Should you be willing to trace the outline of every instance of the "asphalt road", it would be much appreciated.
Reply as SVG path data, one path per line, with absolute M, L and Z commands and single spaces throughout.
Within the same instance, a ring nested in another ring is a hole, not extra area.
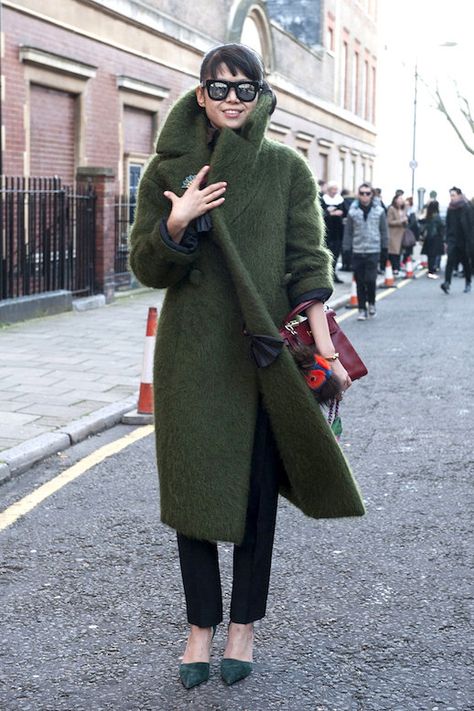
M 474 708 L 472 633 L 469 620 L 472 603 L 472 557 L 473 391 L 472 364 L 474 295 L 463 295 L 461 282 L 455 279 L 450 297 L 441 293 L 438 283 L 422 278 L 380 301 L 377 319 L 362 324 L 348 318 L 344 328 L 366 359 L 370 376 L 355 385 L 344 401 L 342 442 L 363 490 L 368 512 L 362 520 L 310 521 L 283 500 L 280 504 L 268 616 L 256 626 L 255 672 L 243 683 L 227 689 L 218 678 L 218 661 L 224 645 L 224 624 L 215 635 L 210 682 L 192 691 L 182 689 L 176 672 L 187 634 L 173 532 L 159 523 L 152 437 L 147 437 L 79 477 L 1 532 L 0 707 L 3 711 L 263 711 L 466 711 Z M 121 426 L 49 460 L 1 489 L 3 509 L 105 442 L 121 436 L 130 429 Z M 231 547 L 222 546 L 223 582 L 228 595 Z

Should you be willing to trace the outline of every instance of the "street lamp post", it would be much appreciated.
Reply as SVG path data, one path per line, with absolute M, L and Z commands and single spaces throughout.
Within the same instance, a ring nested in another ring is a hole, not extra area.
M 412 173 L 411 190 L 411 196 L 414 197 L 415 193 L 415 172 L 417 167 L 416 154 L 416 139 L 417 123 L 418 81 L 418 66 L 416 61 L 415 65 L 414 78 L 414 90 L 413 113 L 413 126 L 412 149 L 412 158 L 409 164 Z

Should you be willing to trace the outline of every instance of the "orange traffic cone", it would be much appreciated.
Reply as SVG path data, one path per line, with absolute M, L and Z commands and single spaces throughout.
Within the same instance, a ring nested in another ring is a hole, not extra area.
M 346 308 L 358 308 L 357 286 L 356 283 L 355 277 L 353 277 L 352 280 L 350 297 L 349 302 L 346 306 Z
M 406 267 L 405 265 L 406 272 L 405 277 L 408 278 L 413 278 L 414 276 L 413 262 L 410 256 L 408 256 L 406 260 Z
M 153 389 L 152 385 L 153 377 L 153 356 L 157 325 L 157 307 L 149 307 L 148 314 L 145 341 L 141 379 L 137 409 L 138 414 L 149 415 L 153 415 Z
M 386 261 L 383 288 L 391 288 L 395 286 L 395 281 L 392 267 L 391 262 L 388 258 Z

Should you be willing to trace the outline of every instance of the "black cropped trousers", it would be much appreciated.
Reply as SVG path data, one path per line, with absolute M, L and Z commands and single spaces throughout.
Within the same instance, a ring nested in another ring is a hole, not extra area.
M 248 624 L 265 616 L 269 585 L 280 476 L 282 476 L 282 466 L 267 413 L 260 405 L 258 412 L 253 449 L 249 495 L 244 538 L 241 545 L 235 545 L 233 552 L 233 579 L 230 612 L 230 620 L 235 623 Z M 179 555 L 189 623 L 201 627 L 208 627 L 219 624 L 223 618 L 222 593 L 217 546 L 215 542 L 193 539 L 177 533 Z

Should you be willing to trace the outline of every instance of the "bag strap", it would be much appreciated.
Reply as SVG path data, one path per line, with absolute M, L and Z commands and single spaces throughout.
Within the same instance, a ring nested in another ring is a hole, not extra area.
M 304 311 L 310 306 L 316 302 L 316 300 L 308 300 L 303 302 L 299 304 L 290 311 L 287 315 L 284 320 L 285 323 L 294 320 L 296 316 L 297 316 Z
M 314 299 L 305 301 L 299 304 L 287 314 L 284 320 L 284 324 L 293 320 L 310 306 L 314 304 L 319 302 L 319 300 Z M 332 317 L 333 321 L 335 316 L 335 311 L 332 309 L 326 309 L 325 311 L 329 323 L 329 317 Z

